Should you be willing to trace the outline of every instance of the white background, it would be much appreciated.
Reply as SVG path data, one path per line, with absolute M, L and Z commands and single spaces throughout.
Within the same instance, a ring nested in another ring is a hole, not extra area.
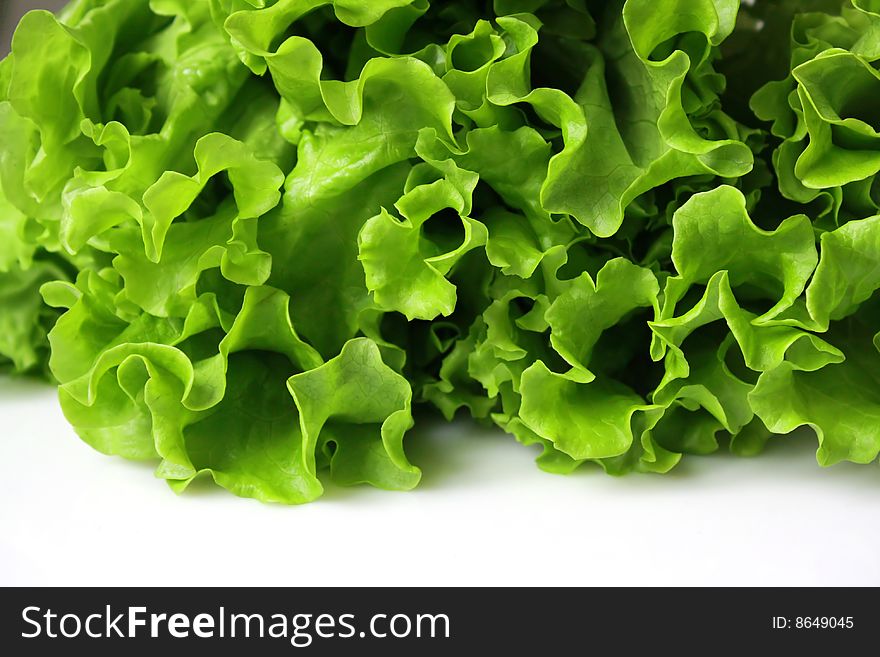
M 761 457 L 743 460 L 725 454 L 687 459 L 669 476 L 635 475 L 616 480 L 591 467 L 567 477 L 541 473 L 531 461 L 536 453 L 500 433 L 457 422 L 414 435 L 407 448 L 424 472 L 423 485 L 411 493 L 393 493 L 364 488 L 342 489 L 329 486 L 324 499 L 302 507 L 269 506 L 236 497 L 206 483 L 179 497 L 153 476 L 151 466 L 100 455 L 80 441 L 64 421 L 51 386 L 0 377 L 0 585 L 762 585 L 880 585 L 880 469 L 877 464 L 819 469 L 814 460 L 815 439 L 810 432 L 779 440 Z

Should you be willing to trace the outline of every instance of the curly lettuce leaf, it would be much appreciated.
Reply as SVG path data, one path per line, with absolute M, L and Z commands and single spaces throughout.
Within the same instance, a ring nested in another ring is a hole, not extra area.
M 58 15 L 33 11 L 22 20 L 0 72 L 0 368 L 36 373 L 48 361 L 66 415 L 83 440 L 102 452 L 157 463 L 156 474 L 180 492 L 201 476 L 240 496 L 297 505 L 320 497 L 326 480 L 406 491 L 420 480 L 403 447 L 416 404 L 431 404 L 448 419 L 461 412 L 497 425 L 536 451 L 539 468 L 564 474 L 591 463 L 611 474 L 670 471 L 683 458 L 712 453 L 727 444 L 735 454 L 754 455 L 775 435 L 806 425 L 818 433 L 820 464 L 877 458 L 877 389 L 880 196 L 877 111 L 880 11 L 875 0 L 743 3 L 732 0 L 461 0 L 76 0 Z

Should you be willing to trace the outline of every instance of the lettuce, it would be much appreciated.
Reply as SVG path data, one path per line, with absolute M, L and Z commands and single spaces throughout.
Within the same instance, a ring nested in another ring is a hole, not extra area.
M 421 471 L 406 457 L 405 442 L 417 408 L 429 404 L 450 420 L 461 411 L 539 449 L 538 466 L 562 474 L 592 462 L 610 474 L 670 471 L 684 456 L 712 453 L 724 445 L 739 455 L 756 455 L 772 437 L 808 425 L 818 436 L 818 463 L 872 462 L 880 450 L 880 5 L 873 0 L 760 3 L 741 7 L 736 0 L 158 0 L 75 0 L 59 15 L 34 10 L 21 19 L 0 75 L 0 368 L 43 373 L 58 381 L 62 410 L 83 440 L 101 452 L 157 463 L 156 474 L 178 492 L 205 476 L 237 495 L 290 505 L 315 500 L 327 480 L 403 491 L 417 485 Z

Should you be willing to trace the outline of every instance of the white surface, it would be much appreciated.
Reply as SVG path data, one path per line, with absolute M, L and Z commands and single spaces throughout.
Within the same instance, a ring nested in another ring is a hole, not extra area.
M 265 506 L 204 485 L 178 498 L 151 474 L 151 467 L 97 454 L 76 438 L 63 419 L 51 387 L 0 379 L 0 585 L 656 585 L 880 585 L 880 467 L 843 465 L 824 471 L 814 464 L 812 436 L 783 440 L 758 459 L 743 460 L 728 456 L 690 458 L 673 475 L 610 478 L 591 468 L 566 478 L 542 473 L 530 462 L 535 453 L 504 436 L 462 424 L 439 428 L 409 450 L 425 472 L 423 485 L 411 494 L 329 487 L 325 498 L 304 507 Z

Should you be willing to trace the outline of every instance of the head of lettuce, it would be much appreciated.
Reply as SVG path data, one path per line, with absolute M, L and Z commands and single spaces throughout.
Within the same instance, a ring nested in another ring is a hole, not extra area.
M 819 438 L 818 462 L 872 462 L 880 448 L 880 6 L 872 0 L 823 3 L 827 13 L 804 13 L 791 1 L 743 6 L 732 0 L 77 0 L 57 15 L 36 10 L 23 17 L 0 69 L 0 367 L 17 372 L 44 372 L 58 381 L 63 411 L 83 440 L 102 452 L 157 462 L 157 474 L 179 492 L 203 474 L 235 494 L 269 502 L 304 503 L 322 495 L 321 478 L 398 490 L 414 488 L 421 475 L 403 449 L 415 405 L 430 404 L 449 419 L 460 411 L 502 427 L 523 444 L 539 446 L 541 468 L 568 473 L 588 461 L 613 474 L 668 471 L 685 455 L 708 454 L 725 444 L 738 454 L 757 454 L 769 438 L 808 424 Z

